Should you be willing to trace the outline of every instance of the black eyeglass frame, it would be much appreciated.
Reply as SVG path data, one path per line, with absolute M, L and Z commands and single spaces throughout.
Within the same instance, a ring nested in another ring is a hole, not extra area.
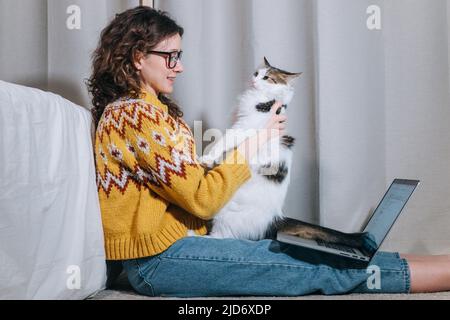
M 178 51 L 167 52 L 163 51 L 148 51 L 149 54 L 153 54 L 162 55 L 166 58 L 166 65 L 168 69 L 174 69 L 176 66 L 179 60 L 181 59 L 183 52 L 182 50 Z M 172 62 L 172 57 L 175 53 L 176 54 L 176 58 L 175 62 Z M 173 66 L 171 66 L 171 63 L 173 63 Z

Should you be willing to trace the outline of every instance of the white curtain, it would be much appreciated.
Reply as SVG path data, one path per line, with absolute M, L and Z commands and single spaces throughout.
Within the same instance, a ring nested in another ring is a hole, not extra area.
M 183 105 L 187 121 L 203 120 L 202 130 L 213 127 L 223 130 L 231 124 L 231 109 L 236 105 L 236 98 L 246 87 L 246 82 L 264 55 L 274 65 L 290 71 L 302 71 L 303 75 L 296 84 L 296 94 L 289 108 L 288 131 L 297 138 L 292 180 L 285 207 L 286 215 L 347 231 L 358 231 L 373 211 L 393 178 L 421 179 L 422 183 L 413 196 L 385 242 L 383 249 L 422 253 L 448 252 L 450 241 L 447 230 L 450 223 L 450 151 L 448 123 L 450 123 L 449 40 L 450 2 L 445 0 L 340 0 L 286 0 L 206 1 L 158 0 L 156 7 L 170 12 L 185 29 L 183 44 L 185 72 L 176 85 L 175 98 Z M 365 11 L 372 5 L 380 7 L 381 29 L 369 30 L 367 21 L 373 13 Z
M 185 73 L 178 79 L 174 96 L 182 105 L 187 122 L 194 128 L 194 120 L 203 120 L 201 131 L 211 127 L 225 130 L 231 123 L 231 111 L 250 76 L 265 55 L 273 65 L 293 72 L 302 71 L 304 75 L 296 82 L 296 94 L 288 109 L 290 134 L 296 137 L 295 156 L 291 184 L 285 206 L 286 215 L 348 231 L 358 231 L 373 210 L 393 178 L 416 178 L 422 181 L 384 244 L 384 249 L 426 253 L 441 253 L 450 247 L 447 227 L 450 223 L 450 152 L 448 126 L 450 122 L 449 41 L 450 0 L 276 0 L 155 0 L 155 6 L 169 12 L 185 29 L 183 44 Z M 84 106 L 90 106 L 84 81 L 90 75 L 90 55 L 96 44 L 101 30 L 114 14 L 137 5 L 139 1 L 125 0 L 0 0 L 0 79 L 50 90 Z M 75 4 L 81 8 L 81 30 L 66 29 L 67 7 Z M 381 15 L 381 30 L 368 30 L 366 22 L 370 15 L 366 11 L 370 5 L 379 6 Z
M 91 61 L 90 57 L 97 44 L 101 31 L 115 14 L 138 5 L 139 0 L 0 0 L 0 79 L 7 81 L 39 88 L 57 93 L 78 104 L 89 108 L 90 102 L 84 81 L 90 76 Z
M 185 72 L 176 80 L 174 97 L 182 105 L 186 119 L 193 128 L 195 120 L 202 120 L 202 129 L 217 128 L 223 131 L 230 126 L 232 110 L 236 105 L 238 96 L 247 86 L 256 65 L 260 64 L 265 55 L 271 64 L 292 72 L 302 71 L 304 75 L 297 82 L 295 96 L 288 109 L 290 120 L 288 125 L 293 136 L 297 138 L 295 150 L 296 156 L 293 167 L 292 182 L 286 202 L 286 214 L 317 222 L 318 197 L 318 179 L 315 136 L 315 60 L 313 36 L 314 32 L 313 2 L 292 0 L 286 1 L 243 1 L 239 0 L 213 1 L 196 0 L 192 1 L 173 0 L 155 1 L 155 7 L 169 12 L 185 29 L 183 41 Z M 198 146 L 202 142 L 197 140 Z
M 47 6 L 45 0 L 36 0 L 32 1 L 22 0 L 17 1 L 13 0 L 0 0 L 0 79 L 3 80 L 46 89 L 47 87 Z
M 415 0 L 385 1 L 385 79 L 385 129 L 386 177 L 405 176 L 421 178 L 422 184 L 409 205 L 407 211 L 393 231 L 388 242 L 388 247 L 393 248 L 398 245 L 406 250 L 421 252 L 448 252 L 450 247 L 450 128 L 450 31 L 450 1 L 440 0 L 433 1 Z

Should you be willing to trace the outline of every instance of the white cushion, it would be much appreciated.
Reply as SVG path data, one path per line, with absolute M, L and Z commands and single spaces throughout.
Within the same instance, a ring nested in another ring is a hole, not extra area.
M 0 299 L 82 299 L 105 287 L 106 276 L 105 259 L 99 204 L 95 180 L 95 171 L 91 138 L 91 116 L 87 110 L 55 94 L 0 81 Z

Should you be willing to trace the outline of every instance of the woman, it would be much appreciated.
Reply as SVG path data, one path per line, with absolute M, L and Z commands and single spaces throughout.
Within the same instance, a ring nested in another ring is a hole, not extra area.
M 384 252 L 378 253 L 370 263 L 380 271 L 379 285 L 368 285 L 373 268 L 368 269 L 336 264 L 324 258 L 303 252 L 298 248 L 270 240 L 254 241 L 187 236 L 190 231 L 198 235 L 206 234 L 206 223 L 252 175 L 247 162 L 269 138 L 270 134 L 283 135 L 286 117 L 275 113 L 280 104 L 275 104 L 272 109 L 270 119 L 263 130 L 248 139 L 228 154 L 222 164 L 207 172 L 195 159 L 195 146 L 191 131 L 183 120 L 180 108 L 166 95 L 172 92 L 175 79 L 184 70 L 181 61 L 181 38 L 184 30 L 164 13 L 147 7 L 138 7 L 119 14 L 102 32 L 100 42 L 93 56 L 93 73 L 89 81 L 89 90 L 93 97 L 93 115 L 97 129 L 95 145 L 97 179 L 104 231 L 107 260 L 121 262 L 134 289 L 143 295 L 202 296 L 247 295 L 300 295 L 318 292 L 333 294 L 352 292 L 416 292 L 450 290 L 450 256 L 410 256 Z

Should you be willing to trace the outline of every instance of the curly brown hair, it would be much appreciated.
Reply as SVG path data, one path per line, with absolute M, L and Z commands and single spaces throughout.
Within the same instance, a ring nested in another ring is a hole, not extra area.
M 98 45 L 92 56 L 92 74 L 87 82 L 88 90 L 92 96 L 92 107 L 91 111 L 96 128 L 106 105 L 122 97 L 138 98 L 141 93 L 141 79 L 134 63 L 134 59 L 140 54 L 146 55 L 162 41 L 176 34 L 183 35 L 184 30 L 163 11 L 153 9 L 146 6 L 139 6 L 118 14 L 101 33 L 100 40 Z M 169 114 L 175 118 L 183 116 L 183 112 L 175 102 L 167 96 L 159 94 L 160 101 L 168 106 Z

